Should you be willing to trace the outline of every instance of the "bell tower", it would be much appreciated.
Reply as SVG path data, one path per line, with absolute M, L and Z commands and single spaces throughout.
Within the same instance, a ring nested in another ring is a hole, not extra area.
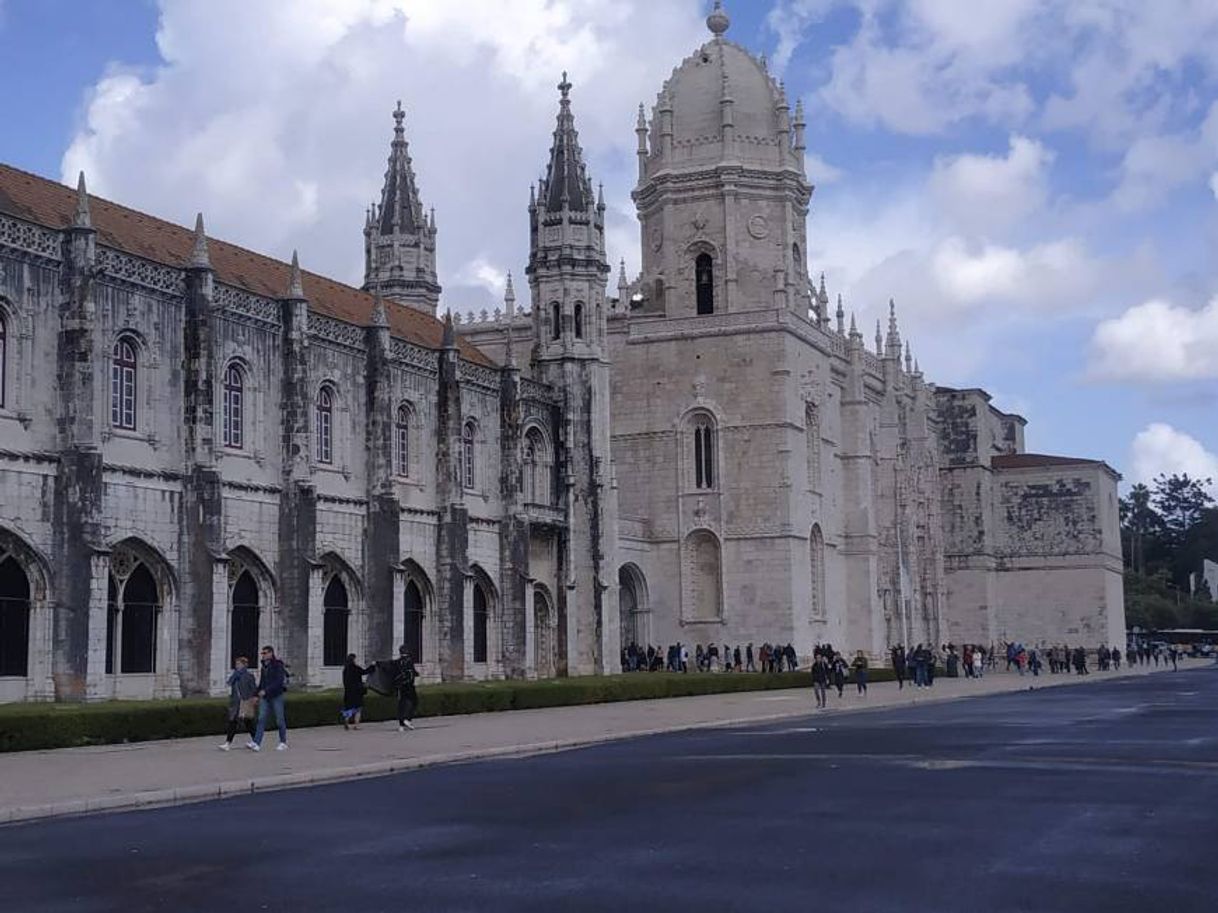
M 425 214 L 419 195 L 403 124 L 404 114 L 400 100 L 393 113 L 395 128 L 380 203 L 372 205 L 367 212 L 365 226 L 365 277 L 362 289 L 435 316 L 441 290 L 436 273 L 436 227 L 434 209 Z

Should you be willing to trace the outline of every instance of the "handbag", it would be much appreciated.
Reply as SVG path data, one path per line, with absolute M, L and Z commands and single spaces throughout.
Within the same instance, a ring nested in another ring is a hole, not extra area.
M 240 701 L 237 715 L 239 719 L 251 719 L 254 717 L 258 701 L 257 695 Z

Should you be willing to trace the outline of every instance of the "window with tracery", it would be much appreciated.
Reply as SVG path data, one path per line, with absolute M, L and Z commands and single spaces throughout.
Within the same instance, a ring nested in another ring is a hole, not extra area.
M 117 339 L 112 350 L 111 393 L 111 425 L 117 429 L 135 430 L 137 414 L 136 407 L 138 362 L 136 344 L 130 337 L 124 336 Z
M 395 419 L 394 430 L 394 447 L 395 471 L 399 476 L 410 476 L 410 446 L 411 412 L 409 405 L 403 404 L 398 407 Z
M 244 373 L 239 365 L 234 363 L 229 365 L 225 372 L 223 383 L 222 421 L 223 443 L 225 447 L 241 449 L 244 443 L 244 425 L 245 385 Z
M 582 302 L 577 302 L 574 307 L 574 331 L 576 339 L 584 339 L 584 312 Z
M 463 486 L 467 489 L 473 489 L 476 483 L 475 466 L 476 424 L 472 421 L 467 421 L 464 426 L 462 432 L 462 459 L 461 466 Z
M 695 258 L 695 274 L 696 312 L 700 315 L 714 314 L 714 274 L 713 259 L 709 253 L 702 253 Z
M 715 488 L 715 427 L 709 416 L 698 416 L 693 421 L 691 426 L 693 443 L 693 479 L 695 489 L 707 490 Z
M 315 453 L 318 463 L 330 464 L 333 462 L 333 414 L 334 400 L 333 391 L 328 387 L 324 386 L 319 389 L 315 405 Z
M 561 310 L 559 302 L 552 302 L 550 306 L 551 340 L 558 340 L 561 335 Z

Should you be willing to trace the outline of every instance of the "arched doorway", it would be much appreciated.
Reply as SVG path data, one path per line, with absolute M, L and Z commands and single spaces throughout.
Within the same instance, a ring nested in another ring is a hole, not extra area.
M 488 594 L 484 585 L 481 581 L 475 580 L 473 587 L 473 629 L 472 633 L 473 655 L 473 663 L 486 663 L 488 659 L 488 626 L 489 604 Z
M 645 579 L 637 565 L 628 562 L 619 569 L 619 612 L 621 647 L 626 650 L 632 643 L 645 650 L 650 640 L 650 616 Z
M 26 677 L 29 671 L 30 612 L 30 582 L 24 570 L 14 557 L 9 556 L 0 561 L 0 677 Z
M 556 637 L 556 618 L 552 601 L 545 590 L 540 587 L 535 587 L 533 596 L 534 616 L 534 667 L 539 678 L 549 678 L 554 676 L 556 671 L 555 641 Z
M 413 579 L 408 579 L 405 588 L 404 598 L 405 626 L 404 644 L 410 652 L 412 659 L 416 662 L 422 662 L 423 654 L 424 637 L 423 630 L 425 618 L 425 605 L 423 593 L 418 583 Z
M 326 586 L 323 597 L 323 665 L 333 667 L 344 665 L 348 652 L 350 611 L 348 591 L 340 575 L 336 574 L 330 578 Z
M 161 591 L 154 576 L 144 561 L 125 550 L 116 550 L 111 557 L 111 571 L 108 583 L 108 597 L 106 663 L 106 674 L 144 674 L 156 671 L 158 631 L 162 601 Z
M 258 586 L 252 574 L 247 570 L 243 570 L 238 577 L 231 594 L 230 660 L 240 656 L 245 656 L 252 666 L 256 663 L 259 649 L 259 627 L 261 611 Z

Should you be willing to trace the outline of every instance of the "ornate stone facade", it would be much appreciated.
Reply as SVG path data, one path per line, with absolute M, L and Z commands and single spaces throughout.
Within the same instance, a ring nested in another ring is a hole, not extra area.
M 503 310 L 473 322 L 437 321 L 436 220 L 420 203 L 399 107 L 382 197 L 365 219 L 365 288 L 360 291 L 205 236 L 112 203 L 0 165 L 0 700 L 169 696 L 220 691 L 232 656 L 274 642 L 301 686 L 336 685 L 345 653 L 373 659 L 407 643 L 427 680 L 615 672 L 624 643 L 790 641 L 805 655 L 817 640 L 878 654 L 894 643 L 1019 639 L 1093 643 L 1123 640 L 1114 473 L 1101 463 L 1023 454 L 1023 420 L 994 410 L 983 391 L 935 388 L 910 361 L 893 313 L 873 352 L 807 274 L 807 211 L 813 190 L 804 173 L 803 117 L 756 58 L 724 37 L 728 18 L 719 10 L 708 21 L 714 37 L 683 62 L 637 122 L 642 271 L 608 298 L 603 203 L 587 173 L 564 74 L 547 174 L 532 191 L 527 300 L 519 311 L 510 279 Z

